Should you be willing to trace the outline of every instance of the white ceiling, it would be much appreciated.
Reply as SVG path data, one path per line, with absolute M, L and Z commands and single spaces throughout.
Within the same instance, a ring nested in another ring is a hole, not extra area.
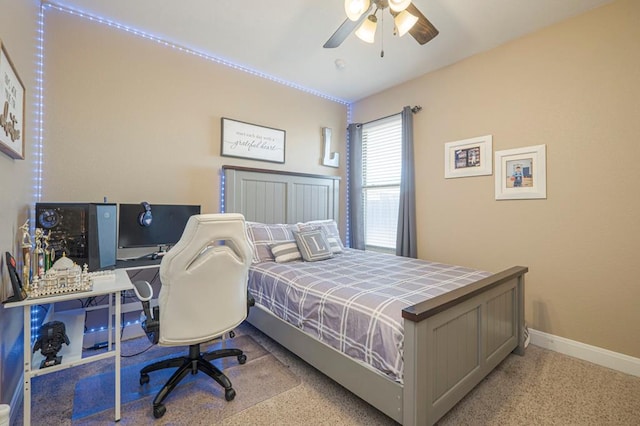
M 379 27 L 374 44 L 365 44 L 352 33 L 339 48 L 327 49 L 321 47 L 345 19 L 343 0 L 98 0 L 53 0 L 49 3 L 77 10 L 124 25 L 176 44 L 268 75 L 339 100 L 352 102 L 480 52 L 488 50 L 513 39 L 607 3 L 612 0 L 414 0 L 415 5 L 441 33 L 422 47 L 408 34 L 401 38 L 392 35 L 392 17 L 384 10 L 384 58 L 380 57 L 382 35 Z M 345 64 L 342 70 L 335 65 L 338 58 Z

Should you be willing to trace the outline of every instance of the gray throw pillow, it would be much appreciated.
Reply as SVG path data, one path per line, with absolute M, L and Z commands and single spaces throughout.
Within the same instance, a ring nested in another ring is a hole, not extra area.
M 333 253 L 330 245 L 324 232 L 318 229 L 319 230 L 314 230 L 298 232 L 294 231 L 294 236 L 303 259 L 306 261 L 315 261 L 324 260 L 332 257 Z

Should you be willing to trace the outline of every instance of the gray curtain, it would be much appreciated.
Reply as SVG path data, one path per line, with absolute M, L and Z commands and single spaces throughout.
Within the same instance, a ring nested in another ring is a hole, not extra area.
M 362 176 L 362 125 L 357 123 L 348 124 L 349 158 L 348 172 L 349 174 L 349 184 L 348 182 L 349 194 L 348 198 L 349 204 L 348 218 L 349 224 L 349 247 L 362 250 L 365 250 L 363 201 Z
M 416 225 L 415 192 L 414 152 L 413 145 L 413 113 L 411 107 L 405 106 L 402 112 L 402 171 L 400 187 L 400 195 L 396 250 L 396 255 L 406 257 L 417 258 L 417 238 Z

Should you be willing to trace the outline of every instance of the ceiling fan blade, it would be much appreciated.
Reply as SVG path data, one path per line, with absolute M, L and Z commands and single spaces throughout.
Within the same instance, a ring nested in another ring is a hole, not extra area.
M 367 11 L 363 13 L 357 21 L 351 21 L 350 19 L 346 19 L 334 33 L 327 41 L 323 46 L 325 48 L 334 48 L 339 46 L 370 14 L 375 4 L 372 2 L 370 7 Z
M 417 8 L 412 1 L 407 8 L 407 11 L 418 18 L 418 20 L 414 26 L 409 30 L 409 32 L 419 44 L 423 45 L 435 37 L 440 33 L 433 25 Z

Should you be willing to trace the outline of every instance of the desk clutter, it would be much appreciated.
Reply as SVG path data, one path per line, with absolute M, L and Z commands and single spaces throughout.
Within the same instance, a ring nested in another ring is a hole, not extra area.
M 19 252 L 15 258 L 7 251 L 6 256 L 13 294 L 2 303 L 9 303 L 30 299 L 56 296 L 72 293 L 90 292 L 96 280 L 115 279 L 111 268 L 160 263 L 161 255 L 178 242 L 190 217 L 200 213 L 201 205 L 153 204 L 144 201 L 140 203 L 106 203 L 106 197 L 104 203 L 68 202 L 37 202 L 35 206 L 35 226 L 27 220 L 20 228 Z M 136 262 L 124 264 L 119 260 L 135 253 Z
M 88 266 L 85 264 L 82 269 L 68 258 L 64 257 L 55 262 L 53 266 L 41 277 L 35 276 L 32 280 L 28 297 L 33 298 L 45 297 L 70 293 L 88 292 L 92 290 L 94 282 L 98 279 L 115 280 L 115 273 L 111 270 L 88 272 Z
M 49 242 L 50 234 L 39 228 L 35 228 L 35 249 L 29 230 L 28 220 L 20 228 L 22 232 L 21 246 L 22 250 L 22 270 L 18 272 L 18 266 L 11 253 L 6 253 L 7 263 L 14 293 L 7 301 L 19 301 L 28 298 L 39 298 L 72 293 L 87 292 L 93 290 L 93 284 L 96 279 L 114 279 L 114 272 L 110 270 L 89 272 L 87 263 L 81 267 L 63 253 L 61 258 L 55 259 L 55 251 L 50 249 Z

